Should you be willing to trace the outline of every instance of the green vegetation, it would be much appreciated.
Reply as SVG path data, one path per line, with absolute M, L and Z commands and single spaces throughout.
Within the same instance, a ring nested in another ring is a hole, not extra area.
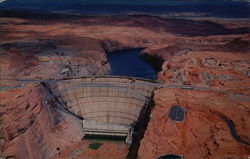
M 103 144 L 104 143 L 91 143 L 91 145 L 90 143 L 88 147 L 91 149 L 96 150 L 100 148 Z
M 112 142 L 123 143 L 125 141 L 126 137 L 121 136 L 117 136 L 101 135 L 94 135 L 86 134 L 82 139 L 82 140 L 95 141 L 101 141 L 99 142 L 104 141 Z

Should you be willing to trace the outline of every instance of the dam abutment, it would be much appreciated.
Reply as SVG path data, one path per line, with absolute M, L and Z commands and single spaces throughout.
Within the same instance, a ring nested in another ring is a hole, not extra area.
M 83 132 L 88 135 L 118 136 L 122 136 L 126 137 L 130 136 L 134 139 L 133 131 L 134 132 L 141 134 L 141 129 L 148 123 L 145 123 L 145 116 L 149 116 L 148 113 L 150 109 L 151 105 L 152 93 L 155 88 L 149 85 L 156 82 L 154 81 L 138 78 L 124 77 L 119 77 L 112 76 L 108 77 L 93 77 L 73 78 L 52 82 L 49 87 L 52 95 L 59 104 L 68 111 L 77 117 L 82 119 L 82 124 Z M 128 142 L 131 142 L 129 138 L 127 138 Z

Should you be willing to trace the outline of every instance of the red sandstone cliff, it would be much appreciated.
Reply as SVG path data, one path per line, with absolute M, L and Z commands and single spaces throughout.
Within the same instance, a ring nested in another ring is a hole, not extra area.
M 249 133 L 250 127 L 249 112 L 250 108 L 249 91 L 250 80 L 249 78 L 250 58 L 248 45 L 243 46 L 240 50 L 215 51 L 219 48 L 222 50 L 222 46 L 210 47 L 209 51 L 205 50 L 206 48 L 198 46 L 188 49 L 182 46 L 171 46 L 158 51 L 153 51 L 155 54 L 160 53 L 165 60 L 162 66 L 162 71 L 158 74 L 158 78 L 169 84 L 186 84 L 190 86 L 213 88 L 224 92 L 214 92 L 207 90 L 202 91 L 196 90 L 185 90 L 166 88 L 155 91 L 154 99 L 155 105 L 151 114 L 151 118 L 146 131 L 142 140 L 138 154 L 139 158 L 144 159 L 149 159 L 156 158 L 165 154 L 176 154 L 181 155 L 185 158 L 199 159 L 204 158 L 212 159 L 231 158 L 239 159 L 247 158 L 250 152 L 249 145 L 240 143 L 234 139 L 226 122 L 220 118 L 222 116 L 226 117 L 234 123 L 236 133 L 241 139 L 249 143 L 250 139 Z M 169 119 L 168 114 L 171 106 L 180 105 L 186 110 L 184 122 L 176 122 Z M 243 51 L 245 49 L 248 51 Z
M 39 159 L 50 158 L 57 153 L 57 148 L 62 148 L 72 142 L 80 140 L 82 136 L 81 125 L 77 120 L 62 111 L 54 101 L 50 101 L 48 93 L 41 85 L 33 84 L 28 84 L 23 88 L 5 91 L 4 93 L 1 93 L 1 108 L 0 112 L 1 116 L 1 148 L 1 156 L 14 156 L 17 158 L 35 158 Z
M 237 133 L 242 140 L 249 142 L 249 116 L 250 109 L 248 98 L 250 94 L 249 87 L 249 33 L 236 33 L 243 27 L 250 27 L 248 22 L 238 22 L 236 27 L 230 28 L 232 21 L 220 21 L 221 25 L 193 20 L 180 20 L 147 16 L 135 16 L 121 16 L 80 18 L 72 19 L 72 23 L 62 20 L 49 20 L 17 18 L 8 18 L 4 19 L 7 23 L 0 24 L 5 31 L 1 39 L 1 77 L 32 78 L 38 79 L 63 78 L 69 76 L 76 76 L 105 74 L 109 72 L 105 51 L 113 51 L 118 49 L 138 47 L 148 47 L 144 52 L 162 62 L 162 66 L 157 66 L 159 70 L 158 79 L 167 84 L 182 84 L 214 88 L 237 94 L 231 94 L 205 91 L 172 89 L 160 89 L 155 92 L 154 100 L 155 105 L 152 111 L 152 116 L 139 149 L 138 157 L 144 159 L 153 159 L 161 155 L 169 153 L 175 153 L 191 159 L 200 158 L 216 159 L 227 158 L 246 158 L 250 152 L 249 147 L 239 143 L 233 139 L 226 123 L 218 116 L 223 115 L 233 121 Z M 49 95 L 45 88 L 38 84 L 25 84 L 23 88 L 1 91 L 0 128 L 0 157 L 13 156 L 20 158 L 70 158 L 82 157 L 97 158 L 123 158 L 128 150 L 124 145 L 114 144 L 108 144 L 96 151 L 87 149 L 86 143 L 81 143 L 82 132 L 80 124 L 75 118 L 61 110 L 54 101 L 45 101 Z M 186 109 L 185 120 L 181 123 L 176 123 L 170 120 L 167 116 L 170 107 L 177 104 Z M 38 62 L 36 58 L 41 55 L 51 55 L 49 63 Z M 9 86 L 8 82 L 1 82 L 1 86 Z M 186 27 L 180 27 L 180 23 Z

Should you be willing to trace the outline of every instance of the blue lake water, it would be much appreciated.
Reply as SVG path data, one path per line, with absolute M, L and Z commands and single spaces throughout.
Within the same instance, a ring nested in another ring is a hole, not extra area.
M 139 77 L 143 78 L 152 79 L 152 80 L 156 79 L 156 72 L 152 66 L 152 65 L 149 64 L 140 57 L 140 53 L 142 49 L 131 49 L 129 50 L 117 51 L 110 53 L 109 54 L 108 58 L 111 68 L 112 72 L 110 73 L 113 75 L 126 76 Z
M 65 0 L 6 0 L 0 4 L 0 9 L 20 9 L 42 11 L 62 12 L 67 13 L 85 14 L 89 15 L 118 14 L 133 14 L 135 13 L 140 14 L 163 15 L 179 15 L 180 17 L 191 16 L 207 17 L 230 18 L 250 18 L 250 9 L 249 2 L 245 1 L 224 1 L 220 0 L 214 1 L 215 0 L 207 1 L 196 1 L 188 0 L 190 1 L 179 0 L 173 1 L 175 0 L 71 0 L 73 1 Z

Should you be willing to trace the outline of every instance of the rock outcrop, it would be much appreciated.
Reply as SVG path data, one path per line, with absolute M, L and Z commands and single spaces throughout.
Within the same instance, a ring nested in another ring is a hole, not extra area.
M 219 48 L 225 51 L 217 51 L 218 46 L 211 45 L 209 51 L 198 45 L 194 48 L 190 47 L 191 49 L 186 51 L 185 43 L 181 46 L 174 45 L 157 51 L 151 50 L 151 54 L 159 54 L 165 59 L 162 65 L 162 71 L 158 73 L 158 79 L 163 81 L 166 84 L 175 84 L 186 85 L 196 87 L 203 87 L 203 90 L 184 90 L 169 88 L 160 89 L 155 92 L 154 99 L 155 105 L 151 113 L 151 118 L 146 131 L 142 140 L 138 154 L 138 158 L 145 159 L 151 159 L 156 158 L 165 154 L 175 154 L 180 155 L 186 158 L 198 159 L 203 158 L 210 159 L 233 158 L 247 158 L 250 152 L 249 120 L 250 104 L 248 99 L 250 98 L 249 89 L 250 82 L 248 73 L 250 66 L 250 56 L 244 52 L 248 49 L 247 45 L 237 50 L 231 50 L 223 49 L 222 44 Z M 172 105 L 180 105 L 186 110 L 184 122 L 179 122 L 173 121 L 167 116 Z M 230 43 L 223 45 L 229 47 Z
M 81 125 L 79 121 L 66 113 L 60 107 L 51 97 L 46 89 L 40 84 L 29 84 L 24 87 L 13 90 L 8 90 L 1 94 L 1 108 L 0 112 L 1 116 L 0 135 L 2 141 L 0 146 L 1 150 L 0 156 L 7 158 L 11 156 L 18 158 L 35 158 L 39 159 L 50 158 L 56 155 L 57 151 L 62 148 L 73 142 L 78 141 L 82 138 L 82 134 Z
M 8 78 L 46 79 L 58 79 L 70 77 L 100 75 L 109 75 L 110 68 L 107 58 L 107 52 L 130 48 L 146 48 L 143 52 L 143 57 L 153 64 L 158 73 L 158 79 L 167 84 L 177 84 L 198 87 L 206 87 L 210 90 L 188 90 L 163 88 L 155 91 L 153 99 L 155 103 L 147 129 L 140 143 L 138 157 L 142 159 L 154 159 L 165 154 L 177 154 L 192 159 L 199 159 L 246 158 L 250 151 L 249 146 L 245 144 L 250 142 L 249 114 L 250 110 L 249 101 L 250 92 L 249 87 L 250 83 L 249 30 L 249 22 L 239 21 L 234 26 L 234 20 L 221 20 L 213 22 L 183 19 L 176 19 L 144 15 L 91 17 L 70 16 L 70 21 L 60 18 L 40 18 L 36 16 L 27 18 L 19 14 L 14 17 L 6 16 L 7 10 L 3 15 L 5 23 L 1 23 L 0 31 L 4 32 L 1 37 L 0 53 L 1 77 Z M 127 154 L 129 149 L 124 144 L 116 143 L 106 143 L 97 150 L 89 149 L 89 142 L 80 141 L 83 136 L 80 122 L 62 109 L 58 103 L 51 99 L 48 91 L 40 84 L 34 84 L 22 83 L 21 88 L 1 90 L 0 113 L 0 157 L 8 157 L 24 159 L 77 158 L 122 158 Z M 172 105 L 181 105 L 186 111 L 184 121 L 180 122 L 171 121 L 168 117 L 168 111 Z M 12 82 L 3 80 L 0 84 L 1 87 L 15 86 L 21 84 L 20 82 Z M 40 56 L 49 57 L 49 61 L 38 61 Z M 228 129 L 229 124 L 234 129 Z M 220 91 L 208 91 L 214 89 Z
M 140 148 L 138 154 L 139 158 L 144 159 L 153 159 L 165 154 L 175 154 L 182 155 L 186 158 L 198 159 L 203 158 L 213 159 L 230 158 L 247 158 L 250 150 L 248 145 L 241 144 L 234 139 L 230 133 L 230 130 L 227 123 L 220 118 L 220 115 L 223 115 L 230 119 L 234 122 L 236 131 L 242 140 L 249 142 L 250 140 L 248 133 L 249 127 L 249 114 L 250 104 L 246 102 L 231 101 L 226 94 L 213 92 L 190 90 L 169 89 L 165 88 L 165 89 L 156 90 L 154 100 L 156 103 L 151 114 L 151 119 L 148 125 L 148 127 L 141 142 Z M 185 117 L 183 122 L 176 122 L 169 119 L 168 115 L 171 105 L 179 105 L 186 110 Z
M 114 40 L 108 39 L 104 39 L 106 40 L 101 40 L 100 43 L 103 48 L 107 53 L 119 50 L 128 49 L 130 48 L 127 46 L 125 46 L 119 42 Z

